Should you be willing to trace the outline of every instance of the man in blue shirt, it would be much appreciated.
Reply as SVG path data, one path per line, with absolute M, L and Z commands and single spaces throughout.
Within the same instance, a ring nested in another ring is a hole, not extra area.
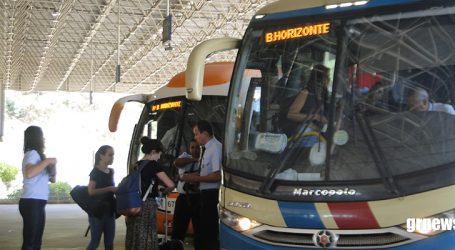
M 186 174 L 181 177 L 181 181 L 192 182 L 199 182 L 200 196 L 201 205 L 200 206 L 200 226 L 198 234 L 200 235 L 201 245 L 201 249 L 206 250 L 212 250 L 219 249 L 218 230 L 218 212 L 217 210 L 219 190 L 221 178 L 221 156 L 222 144 L 213 136 L 213 130 L 209 122 L 201 119 L 194 127 L 193 130 L 195 140 L 201 145 L 200 170 L 199 174 Z

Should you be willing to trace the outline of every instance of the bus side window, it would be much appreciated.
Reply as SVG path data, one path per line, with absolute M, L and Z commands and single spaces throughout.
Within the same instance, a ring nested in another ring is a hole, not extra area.
M 261 120 L 259 116 L 261 108 L 261 93 L 262 89 L 261 84 L 261 78 L 251 78 L 249 87 L 246 94 L 246 101 L 244 109 L 237 112 L 242 115 L 238 117 L 239 126 L 245 129 L 249 137 L 253 137 L 260 128 Z M 241 148 L 246 149 L 252 146 L 251 141 L 254 141 L 255 138 L 246 138 L 242 138 Z

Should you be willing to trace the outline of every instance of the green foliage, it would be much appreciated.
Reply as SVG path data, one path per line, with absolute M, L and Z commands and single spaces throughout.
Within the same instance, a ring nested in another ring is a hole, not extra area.
M 50 184 L 50 192 L 49 199 L 53 201 L 60 202 L 65 202 L 70 201 L 72 200 L 69 194 L 72 188 L 71 187 L 68 183 L 64 182 L 59 182 L 57 181 L 56 183 Z
M 64 182 L 55 182 L 57 183 L 50 184 L 49 189 L 50 187 L 49 202 L 72 202 L 72 200 L 69 194 L 72 188 L 71 187 L 68 183 Z M 20 199 L 22 193 L 22 189 L 17 189 L 7 195 L 7 198 L 10 199 L 16 200 Z
M 21 197 L 22 191 L 22 189 L 19 189 L 15 190 L 11 193 L 7 195 L 7 197 L 8 199 L 17 200 Z
M 48 107 L 37 106 L 36 103 L 26 103 L 16 102 L 12 99 L 7 96 L 5 101 L 6 107 L 5 112 L 9 117 L 17 119 L 26 123 L 30 123 L 35 121 L 41 117 L 47 117 L 50 111 Z M 27 95 L 23 95 L 23 97 L 25 96 Z
M 6 186 L 6 187 L 8 191 L 11 186 L 11 182 L 15 180 L 19 170 L 15 167 L 6 163 L 0 163 L 0 179 Z
M 6 108 L 5 110 L 6 114 L 12 117 L 14 117 L 16 113 L 16 111 L 15 102 L 13 100 L 7 99 L 6 100 Z

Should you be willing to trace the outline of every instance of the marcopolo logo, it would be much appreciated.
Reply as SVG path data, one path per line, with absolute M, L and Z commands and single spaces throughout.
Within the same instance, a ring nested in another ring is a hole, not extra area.
M 347 188 L 343 189 L 313 189 L 295 188 L 293 192 L 294 197 L 295 196 L 345 196 L 352 196 L 356 194 L 357 193 L 355 189 L 351 189 Z
M 406 221 L 406 228 L 408 232 L 412 232 L 427 233 L 434 231 L 436 231 L 455 230 L 455 219 L 451 218 L 408 218 Z

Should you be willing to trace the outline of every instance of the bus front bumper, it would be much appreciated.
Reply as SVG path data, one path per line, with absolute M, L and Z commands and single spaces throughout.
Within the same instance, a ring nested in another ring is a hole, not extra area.
M 305 248 L 282 246 L 273 245 L 254 240 L 241 234 L 233 230 L 222 223 L 220 223 L 220 246 L 222 250 L 236 250 L 240 249 L 245 250 L 257 250 L 261 249 L 274 250 L 289 250 L 302 249 L 304 250 L 325 249 L 321 247 L 309 247 Z M 429 238 L 398 246 L 389 248 L 385 247 L 381 248 L 367 248 L 370 249 L 381 249 L 404 250 L 426 250 L 430 249 L 447 250 L 451 250 L 455 249 L 455 231 L 448 231 Z M 331 249 L 349 249 L 347 248 L 342 248 L 332 247 Z M 363 249 L 361 248 L 349 248 L 352 249 Z

